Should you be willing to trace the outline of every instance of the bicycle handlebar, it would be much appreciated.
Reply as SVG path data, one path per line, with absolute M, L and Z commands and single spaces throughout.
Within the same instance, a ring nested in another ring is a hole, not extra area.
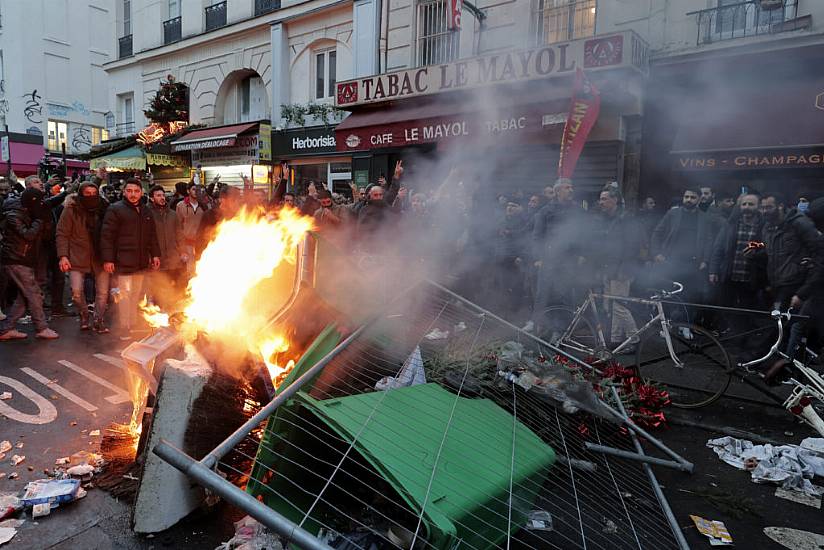
M 792 317 L 792 308 L 788 308 L 786 312 L 782 312 L 776 309 L 770 313 L 772 319 L 776 320 L 778 332 L 777 337 L 775 342 L 764 356 L 745 363 L 739 363 L 739 367 L 748 368 L 759 364 L 765 362 L 777 353 L 784 336 L 784 330 L 783 321 L 785 320 L 789 321 Z
M 682 292 L 684 288 L 684 285 L 676 281 L 671 282 L 673 286 L 673 290 L 654 290 L 655 294 L 650 298 L 654 300 L 657 299 L 668 298 L 676 295 Z

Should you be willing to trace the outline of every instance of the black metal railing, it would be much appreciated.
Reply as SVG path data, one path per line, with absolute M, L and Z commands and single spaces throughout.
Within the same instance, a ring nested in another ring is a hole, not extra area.
M 254 11 L 255 16 L 263 15 L 274 11 L 280 9 L 281 5 L 280 0 L 255 0 Z
M 129 34 L 118 39 L 119 45 L 119 54 L 118 58 L 121 59 L 132 56 L 133 54 L 133 36 Z
M 163 44 L 165 45 L 176 42 L 181 40 L 181 32 L 182 30 L 181 17 L 177 17 L 163 22 Z
M 227 1 L 222 2 L 205 7 L 205 29 L 207 32 L 227 25 Z
M 748 0 L 740 2 L 687 13 L 696 17 L 698 33 L 696 43 L 698 45 L 751 36 L 790 31 L 808 27 L 811 21 L 810 16 L 798 18 L 798 0 Z
M 115 137 L 126 137 L 135 134 L 135 122 L 129 122 L 119 123 L 115 125 Z

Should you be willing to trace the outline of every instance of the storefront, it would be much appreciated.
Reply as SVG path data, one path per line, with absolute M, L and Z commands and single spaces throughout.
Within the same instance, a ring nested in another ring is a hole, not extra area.
M 9 164 L 17 177 L 22 178 L 29 175 L 40 174 L 41 168 L 45 175 L 57 173 L 61 173 L 64 160 L 61 154 L 49 153 L 44 149 L 42 136 L 24 134 L 10 133 L 8 143 L 8 156 L 4 151 L 2 165 L 0 165 L 0 173 L 5 175 L 9 168 Z M 65 174 L 69 176 L 81 175 L 89 170 L 89 163 L 75 158 L 65 158 Z M 7 162 L 9 157 L 11 162 Z
M 337 105 L 353 112 L 336 129 L 336 150 L 352 154 L 353 177 L 360 187 L 392 172 L 396 160 L 404 160 L 407 182 L 438 185 L 454 167 L 466 178 L 486 183 L 502 193 L 536 192 L 556 180 L 561 135 L 569 114 L 574 75 L 580 67 L 601 93 L 600 113 L 573 175 L 580 198 L 590 201 L 607 181 L 618 180 L 631 187 L 638 182 L 625 181 L 625 172 L 635 177 L 636 169 L 625 170 L 625 156 L 635 157 L 636 140 L 631 139 L 640 128 L 641 96 L 645 79 L 647 47 L 634 32 L 626 32 L 519 51 L 508 52 L 337 83 Z
M 168 147 L 159 144 L 151 147 L 146 151 L 138 145 L 128 145 L 123 148 L 95 158 L 91 159 L 90 167 L 93 171 L 103 167 L 109 172 L 118 175 L 117 179 L 123 179 L 133 176 L 143 178 L 151 174 L 153 183 L 162 185 L 168 190 L 172 190 L 178 181 L 189 181 L 191 172 L 189 162 L 185 156 L 168 154 Z M 160 150 L 166 152 L 154 152 Z
M 642 167 L 642 192 L 664 202 L 678 196 L 685 186 L 711 186 L 718 193 L 738 194 L 743 189 L 780 192 L 791 205 L 800 195 L 811 199 L 824 194 L 824 73 L 809 69 L 824 64 L 824 45 L 783 48 L 767 52 L 727 51 L 725 56 L 677 59 L 653 66 L 647 105 L 647 123 L 644 133 L 644 155 Z
M 272 170 L 271 125 L 267 122 L 250 123 L 208 128 L 191 131 L 171 142 L 171 149 L 174 154 L 191 153 L 191 167 L 201 172 L 201 181 L 206 184 L 216 180 L 234 186 L 264 190 L 268 195 L 271 191 Z
M 276 164 L 287 165 L 290 169 L 290 187 L 302 193 L 311 181 L 334 192 L 350 195 L 349 182 L 352 178 L 351 169 L 351 154 L 337 151 L 334 125 L 272 131 L 273 154 Z

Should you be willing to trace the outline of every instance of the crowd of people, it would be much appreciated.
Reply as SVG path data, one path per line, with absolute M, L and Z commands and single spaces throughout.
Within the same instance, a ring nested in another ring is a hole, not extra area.
M 0 181 L 0 267 L 0 319 L 0 341 L 27 338 L 16 326 L 28 310 L 37 338 L 54 339 L 59 335 L 49 327 L 43 297 L 50 296 L 50 317 L 65 315 L 64 291 L 67 278 L 81 330 L 108 333 L 108 304 L 117 303 L 117 330 L 126 336 L 139 325 L 138 302 L 145 296 L 163 308 L 180 298 L 194 272 L 195 263 L 221 220 L 234 216 L 243 206 L 271 214 L 282 208 L 293 208 L 314 219 L 317 232 L 353 254 L 393 257 L 423 265 L 465 294 L 500 314 L 554 339 L 564 330 L 563 320 L 545 316 L 548 305 L 578 306 L 591 288 L 619 296 L 640 295 L 673 279 L 685 285 L 684 301 L 755 310 L 794 308 L 813 320 L 794 325 L 788 346 L 793 350 L 809 332 L 817 332 L 824 268 L 824 199 L 788 201 L 775 193 L 716 196 L 710 187 L 686 188 L 677 203 L 660 213 L 653 198 L 646 198 L 634 212 L 627 209 L 617 182 L 605 183 L 596 203 L 584 209 L 571 180 L 561 179 L 538 194 L 511 193 L 495 195 L 492 186 L 472 187 L 452 171 L 442 185 L 410 193 L 403 183 L 404 166 L 398 162 L 392 175 L 364 188 L 351 185 L 351 198 L 329 192 L 321 182 L 310 182 L 298 196 L 283 178 L 271 196 L 260 190 L 246 191 L 214 181 L 209 186 L 179 182 L 173 194 L 134 178 L 114 187 L 102 175 L 64 183 L 30 176 L 16 189 Z M 608 336 L 617 343 L 637 329 L 635 314 L 618 303 L 611 304 Z M 718 331 L 747 329 L 747 316 L 696 312 L 702 323 Z

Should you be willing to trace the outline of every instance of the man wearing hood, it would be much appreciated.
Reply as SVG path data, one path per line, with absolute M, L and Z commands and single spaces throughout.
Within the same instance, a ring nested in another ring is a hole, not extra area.
M 43 295 L 37 283 L 35 271 L 41 250 L 44 227 L 48 222 L 51 214 L 50 210 L 43 202 L 44 194 L 41 189 L 30 187 L 23 192 L 20 198 L 8 199 L 3 208 L 4 226 L 2 243 L 0 243 L 0 262 L 9 281 L 17 286 L 18 292 L 16 299 L 7 313 L 7 318 L 0 323 L 0 341 L 4 341 L 27 338 L 26 334 L 15 329 L 16 323 L 25 313 L 27 306 L 37 331 L 36 336 L 42 339 L 55 339 L 60 336 L 48 327 L 43 307 Z
M 69 197 L 66 201 L 65 207 L 57 225 L 56 236 L 56 245 L 60 271 L 69 274 L 72 299 L 78 310 L 81 330 L 89 330 L 92 326 L 89 311 L 85 305 L 84 288 L 84 279 L 87 274 L 93 274 L 95 283 L 95 309 L 93 324 L 94 330 L 101 335 L 109 332 L 104 320 L 106 311 L 109 291 L 110 275 L 103 269 L 99 247 L 100 231 L 107 204 L 100 196 L 98 186 L 89 181 L 82 183 L 77 194 Z
M 774 194 L 767 194 L 762 202 L 765 221 L 760 237 L 756 240 L 764 243 L 764 247 L 750 252 L 755 258 L 766 261 L 766 274 L 772 293 L 773 307 L 784 311 L 791 306 L 797 310 L 805 299 L 798 292 L 805 293 L 810 286 L 814 272 L 803 263 L 806 258 L 816 257 L 820 244 L 820 235 L 812 220 L 795 209 L 791 209 L 785 213 L 779 207 L 781 200 Z

